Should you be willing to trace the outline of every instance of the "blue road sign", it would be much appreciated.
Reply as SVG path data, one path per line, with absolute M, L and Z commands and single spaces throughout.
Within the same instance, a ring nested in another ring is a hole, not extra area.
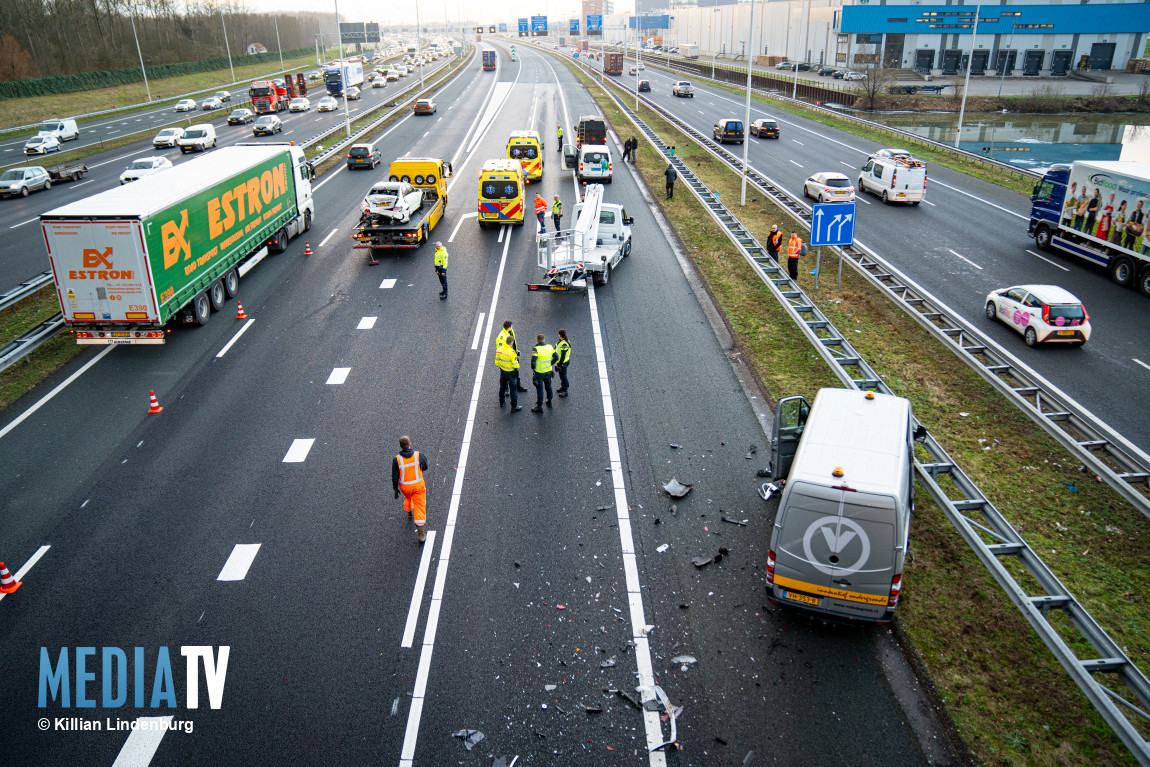
M 590 14 L 586 16 L 587 26 L 588 33 L 601 33 L 602 29 L 602 14 Z
M 529 30 L 529 18 L 519 18 L 518 21 L 518 32 L 525 35 Z
M 546 16 L 531 16 L 531 29 L 533 36 L 545 36 L 548 31 L 548 21 Z
M 847 203 L 818 203 L 813 206 L 810 245 L 812 247 L 849 245 L 853 243 L 857 203 L 853 202 Z

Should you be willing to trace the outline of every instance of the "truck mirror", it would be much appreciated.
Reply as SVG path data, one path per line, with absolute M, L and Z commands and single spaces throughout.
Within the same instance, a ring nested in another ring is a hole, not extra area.
M 1031 201 L 1037 199 L 1039 191 L 1039 184 L 1036 184 L 1032 190 Z
M 927 429 L 922 425 L 920 424 L 915 427 L 913 434 L 913 440 L 916 442 L 924 443 L 927 435 Z
M 633 223 L 633 217 L 623 217 L 623 224 L 627 226 L 631 226 Z

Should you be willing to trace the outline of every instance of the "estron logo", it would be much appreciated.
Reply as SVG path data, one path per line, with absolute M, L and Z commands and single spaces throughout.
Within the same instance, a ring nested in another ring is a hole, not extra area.
M 102 252 L 98 249 L 88 248 L 83 249 L 83 266 L 88 269 L 99 268 L 102 266 L 107 269 L 112 269 L 112 257 L 113 249 L 111 245 Z
M 808 562 L 822 573 L 831 576 L 849 575 L 859 571 L 868 561 L 871 548 L 869 539 L 862 527 L 850 519 L 829 516 L 817 519 L 807 529 L 803 538 L 803 549 Z M 850 566 L 839 565 L 839 559 L 843 552 L 856 541 L 861 549 L 857 560 Z M 812 549 L 812 542 L 818 530 L 830 553 L 816 559 Z M 829 565 L 823 564 L 820 560 L 830 561 Z

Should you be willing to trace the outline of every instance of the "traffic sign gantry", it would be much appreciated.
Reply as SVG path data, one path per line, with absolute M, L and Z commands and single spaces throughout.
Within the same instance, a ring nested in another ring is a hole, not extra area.
M 856 217 L 856 202 L 846 203 L 818 203 L 813 206 L 812 213 L 811 236 L 809 245 L 813 247 L 851 245 L 853 241 Z

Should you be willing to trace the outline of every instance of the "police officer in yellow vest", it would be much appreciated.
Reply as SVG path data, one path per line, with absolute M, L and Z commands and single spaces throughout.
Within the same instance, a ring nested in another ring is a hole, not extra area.
M 506 393 L 510 392 L 511 406 L 511 412 L 516 412 L 522 409 L 518 404 L 517 390 L 518 386 L 518 372 L 519 368 L 518 353 L 510 343 L 497 343 L 496 354 L 496 364 L 500 371 L 499 400 L 500 409 L 505 406 Z M 510 341 L 508 337 L 503 341 Z
M 448 264 L 448 253 L 442 242 L 438 241 L 435 243 L 434 262 L 435 270 L 438 276 L 442 286 L 442 291 L 440 294 L 440 299 L 446 299 L 448 295 L 447 268 Z
M 557 128 L 557 148 L 560 153 L 562 152 L 564 131 L 560 124 Z
M 539 334 L 531 359 L 533 378 L 537 394 L 537 403 L 531 412 L 542 412 L 544 388 L 546 392 L 546 403 L 548 407 L 552 407 L 552 389 L 551 384 L 553 367 L 559 356 L 554 347 L 545 343 L 545 338 L 543 334 Z
M 560 197 L 556 194 L 551 210 L 556 233 L 560 230 L 560 223 L 563 212 L 563 207 Z
M 570 361 L 571 349 L 566 333 L 563 328 L 558 331 L 559 340 L 556 346 L 557 360 L 555 366 L 560 378 L 560 386 L 556 392 L 561 397 L 566 397 L 568 394 L 568 386 L 567 369 Z
M 516 357 L 518 360 L 518 353 L 515 332 L 512 326 L 512 321 L 506 320 L 503 324 L 503 328 L 497 336 L 496 343 L 496 348 L 497 352 L 500 345 L 506 343 L 516 351 Z M 529 392 L 527 388 L 523 387 L 519 378 L 518 365 L 516 365 L 517 370 L 515 375 L 516 383 L 516 388 L 518 392 Z

